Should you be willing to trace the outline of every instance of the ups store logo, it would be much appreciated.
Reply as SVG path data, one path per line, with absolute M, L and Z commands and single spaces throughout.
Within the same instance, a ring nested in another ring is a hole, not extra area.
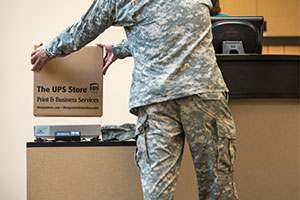
M 91 83 L 90 86 L 90 91 L 93 93 L 98 93 L 99 89 L 99 84 L 97 83 Z

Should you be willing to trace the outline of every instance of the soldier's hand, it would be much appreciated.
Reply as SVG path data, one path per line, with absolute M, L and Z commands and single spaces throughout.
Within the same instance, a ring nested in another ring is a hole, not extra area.
M 97 43 L 96 45 L 100 47 L 101 47 L 105 48 L 106 52 L 106 53 L 105 57 L 103 61 L 104 63 L 104 67 L 103 65 L 102 71 L 103 75 L 105 75 L 107 70 L 112 63 L 117 59 L 114 55 L 112 51 L 112 44 L 110 43 Z
M 44 47 L 45 49 L 45 45 L 42 43 L 40 43 L 39 47 L 32 52 L 31 55 L 31 63 L 33 66 L 31 70 L 34 71 L 40 71 L 46 63 L 48 63 L 51 59 L 45 52 Z

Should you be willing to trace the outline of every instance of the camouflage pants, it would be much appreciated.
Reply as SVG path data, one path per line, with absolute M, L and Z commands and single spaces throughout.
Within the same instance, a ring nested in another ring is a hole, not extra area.
M 233 166 L 235 159 L 235 145 L 236 139 L 235 128 L 231 113 L 227 105 L 226 94 L 220 93 L 204 93 L 183 98 L 150 105 L 139 108 L 139 116 L 136 129 L 137 147 L 135 158 L 138 167 L 140 171 L 141 181 L 145 200 L 172 200 L 174 192 L 182 158 L 185 137 L 186 137 L 190 148 L 197 176 L 199 200 L 233 200 L 238 199 L 233 179 Z

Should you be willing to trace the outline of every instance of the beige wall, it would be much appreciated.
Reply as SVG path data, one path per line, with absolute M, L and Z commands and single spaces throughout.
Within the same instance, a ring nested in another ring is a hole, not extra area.
M 102 118 L 34 118 L 33 113 L 32 99 L 33 95 L 33 74 L 30 70 L 31 66 L 29 61 L 31 52 L 34 44 L 44 41 L 50 40 L 63 29 L 79 19 L 91 4 L 92 0 L 42 0 L 29 0 L 25 1 L 21 0 L 14 1 L 6 0 L 1 0 L 0 3 L 0 21 L 1 33 L 0 31 L 1 54 L 0 67 L 1 65 L 0 82 L 1 97 L 0 100 L 1 109 L 0 114 L 0 163 L 0 199 L 7 200 L 22 200 L 26 199 L 26 152 L 26 142 L 33 140 L 33 126 L 36 124 L 89 124 L 95 123 L 110 124 L 120 124 L 126 122 L 135 123 L 136 118 L 128 113 L 128 108 L 129 90 L 131 79 L 131 72 L 133 64 L 132 58 L 117 62 L 113 65 L 104 78 L 104 114 Z M 108 30 L 100 37 L 96 41 L 114 41 L 126 37 L 122 28 L 113 28 Z M 94 40 L 91 45 L 95 44 Z

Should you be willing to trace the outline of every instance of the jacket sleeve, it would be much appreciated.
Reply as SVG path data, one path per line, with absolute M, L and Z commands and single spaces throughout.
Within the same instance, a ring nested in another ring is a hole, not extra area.
M 49 43 L 45 48 L 46 54 L 50 57 L 60 57 L 65 56 L 73 52 L 78 50 L 93 40 L 106 29 L 111 26 L 114 22 L 115 18 L 114 7 L 114 0 L 94 0 L 94 1 L 88 10 L 81 18 L 78 22 L 68 27 L 64 30 Z
M 132 56 L 130 49 L 128 40 L 127 39 L 123 39 L 123 40 L 116 42 L 112 44 L 112 49 L 113 53 L 116 58 L 122 59 L 126 57 Z

